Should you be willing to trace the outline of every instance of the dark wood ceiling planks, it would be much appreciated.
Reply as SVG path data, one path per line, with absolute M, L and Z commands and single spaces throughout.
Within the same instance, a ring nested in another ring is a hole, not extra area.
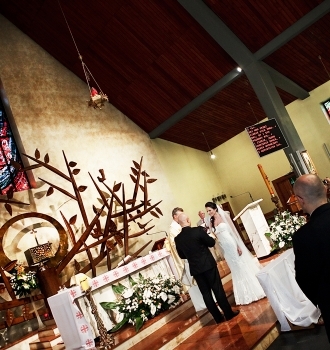
M 73 0 L 67 0 L 60 3 L 81 55 L 102 89 L 109 97 L 110 102 L 144 130 L 149 133 L 231 71 L 237 66 L 233 60 L 187 12 L 176 0 L 96 0 L 92 2 Z M 267 117 L 246 77 L 243 75 L 162 134 L 161 138 L 204 151 L 208 150 L 202 131 L 206 136 L 210 147 L 214 148 L 243 131 L 248 126 Z M 204 1 L 244 44 L 253 54 L 320 4 L 323 0 L 305 0 L 299 1 L 275 0 L 206 0 Z M 62 14 L 58 1 L 50 0 L 9 1 L 0 0 L 0 13 L 8 19 L 55 58 L 83 80 L 84 76 L 77 52 Z M 283 74 L 309 92 L 330 79 L 322 64 L 330 71 L 329 13 L 266 58 L 264 62 Z M 285 105 L 295 100 L 293 96 L 283 91 L 278 90 Z

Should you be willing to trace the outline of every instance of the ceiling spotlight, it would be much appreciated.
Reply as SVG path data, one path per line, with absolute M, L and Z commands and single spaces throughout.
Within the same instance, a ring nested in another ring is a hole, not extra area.
M 211 159 L 215 159 L 217 157 L 212 153 L 214 152 L 210 151 L 210 155 L 211 153 L 210 157 Z
M 239 67 L 236 68 L 238 72 L 241 72 L 243 70 Z

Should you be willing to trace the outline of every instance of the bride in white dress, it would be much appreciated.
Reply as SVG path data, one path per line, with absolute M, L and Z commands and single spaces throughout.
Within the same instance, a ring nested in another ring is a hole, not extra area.
M 233 286 L 235 301 L 237 305 L 245 305 L 265 297 L 264 291 L 255 275 L 260 270 L 261 266 L 258 261 L 248 250 L 241 239 L 229 215 L 213 202 L 207 202 L 205 206 L 206 209 L 211 218 L 210 228 L 216 235 L 218 244 L 223 252 L 224 257 L 231 271 Z

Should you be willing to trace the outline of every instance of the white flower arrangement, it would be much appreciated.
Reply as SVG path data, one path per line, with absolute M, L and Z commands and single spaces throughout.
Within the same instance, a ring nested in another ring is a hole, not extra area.
M 116 310 L 123 315 L 122 320 L 110 330 L 114 332 L 120 329 L 127 322 L 135 325 L 136 332 L 138 332 L 142 326 L 144 322 L 164 311 L 174 307 L 179 304 L 181 299 L 180 295 L 183 293 L 181 282 L 177 280 L 173 277 L 165 278 L 159 275 L 155 278 L 145 278 L 139 273 L 139 279 L 137 283 L 130 277 L 129 279 L 130 285 L 129 289 L 119 283 L 118 285 L 112 285 L 112 289 L 117 296 L 119 302 L 100 302 L 101 306 L 106 310 Z
M 14 268 L 12 272 L 11 271 L 10 283 L 15 293 L 18 297 L 23 297 L 28 295 L 34 290 L 38 288 L 38 284 L 37 280 L 36 273 L 35 271 L 25 271 L 25 267 L 22 264 L 18 263 Z
M 306 218 L 303 216 L 298 216 L 298 214 L 293 215 L 288 211 L 283 211 L 275 216 L 275 221 L 269 225 L 270 231 L 264 234 L 270 238 L 273 243 L 273 250 L 277 249 L 288 248 L 292 248 L 292 237 L 297 230 L 306 223 Z

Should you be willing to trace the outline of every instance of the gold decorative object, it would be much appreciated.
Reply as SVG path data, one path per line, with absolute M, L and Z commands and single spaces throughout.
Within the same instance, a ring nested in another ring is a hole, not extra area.
M 31 248 L 25 251 L 25 255 L 28 263 L 30 267 L 31 266 L 37 264 L 43 261 L 51 258 L 54 256 L 51 249 L 51 243 L 48 242 Z
M 266 174 L 265 173 L 261 164 L 258 164 L 258 167 L 261 174 L 268 190 L 272 197 L 273 195 L 274 197 L 274 191 Z
M 88 102 L 88 106 L 90 106 L 94 108 L 95 109 L 102 109 L 102 106 L 103 108 L 105 102 L 108 102 L 108 98 L 106 94 L 105 95 L 102 91 L 98 92 L 95 88 L 91 87 L 90 92 L 91 97 L 89 101 Z
M 265 183 L 268 190 L 271 196 L 271 201 L 275 204 L 277 213 L 278 212 L 281 212 L 282 209 L 279 202 L 279 198 L 276 196 L 268 178 L 268 177 L 264 171 L 262 166 L 263 165 L 259 164 L 257 165 Z
M 6 266 L 11 263 L 11 260 L 7 257 L 3 248 L 4 244 L 4 238 L 9 228 L 15 226 L 16 223 L 24 220 L 29 218 L 33 218 L 35 220 L 44 220 L 50 223 L 57 231 L 59 235 L 60 241 L 59 248 L 55 254 L 55 256 L 48 261 L 48 265 L 52 266 L 56 266 L 64 257 L 68 251 L 68 237 L 66 232 L 64 228 L 57 220 L 50 216 L 46 214 L 35 212 L 26 212 L 13 217 L 3 224 L 3 225 L 0 229 L 0 266 Z M 10 271 L 7 267 L 5 271 Z M 15 266 L 14 262 L 11 268 Z

